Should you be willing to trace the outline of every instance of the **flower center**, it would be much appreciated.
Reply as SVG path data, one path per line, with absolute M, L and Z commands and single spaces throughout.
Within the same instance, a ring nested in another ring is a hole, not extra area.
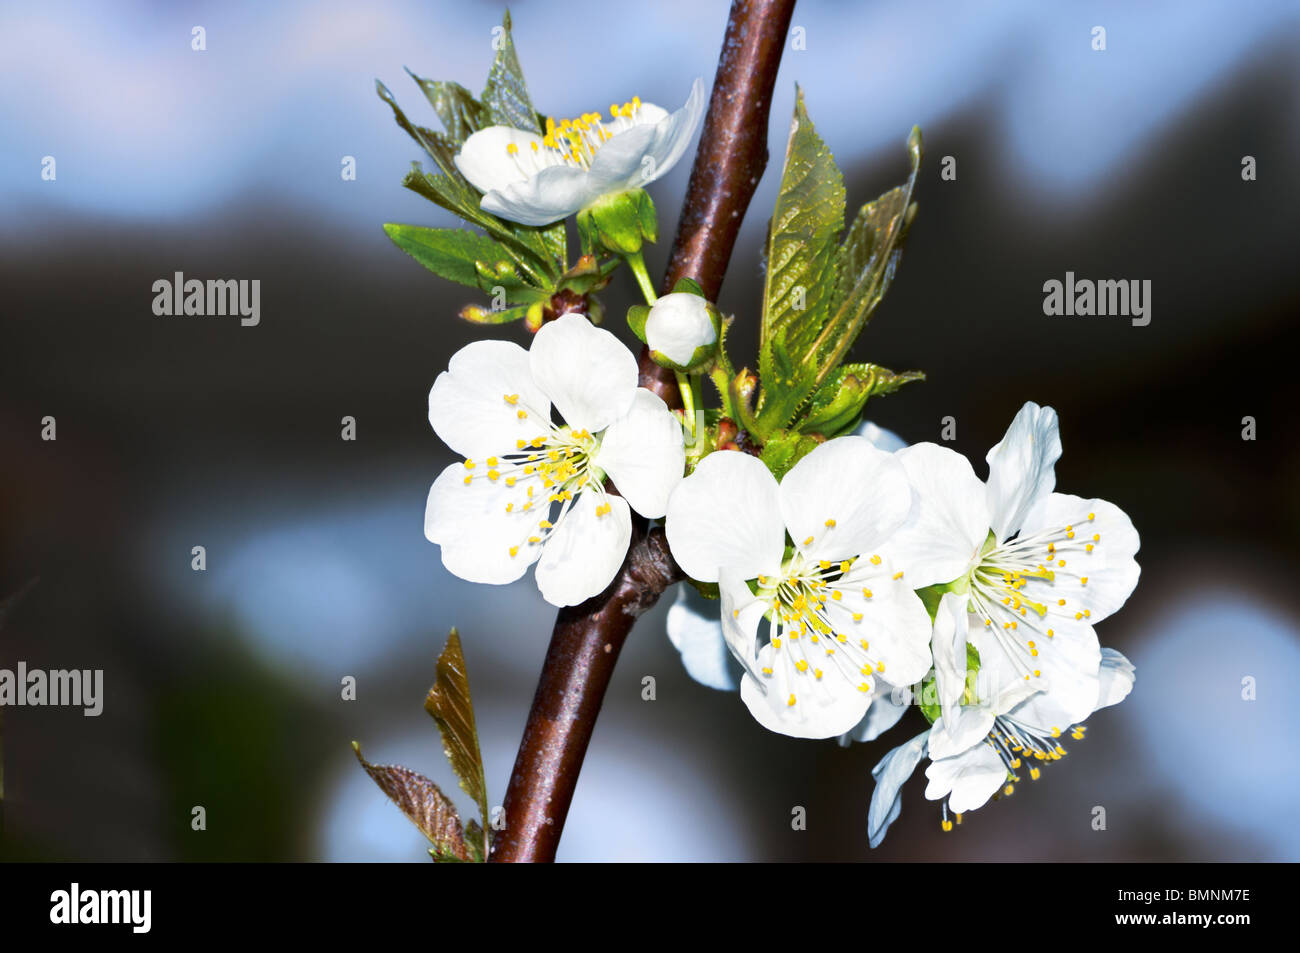
M 522 173 L 531 177 L 544 168 L 561 163 L 585 170 L 589 168 L 601 146 L 614 135 L 635 124 L 641 108 L 641 99 L 634 96 L 631 101 L 610 106 L 611 119 L 606 122 L 598 112 L 584 113 L 573 119 L 561 119 L 558 124 L 553 117 L 547 117 L 541 145 L 532 140 L 524 150 L 516 143 L 507 144 L 506 150 Z
M 1013 795 L 1016 784 L 1024 780 L 1018 772 L 1027 761 L 1056 761 L 1066 756 L 1067 752 L 1058 741 L 1063 732 L 1055 727 L 1048 733 L 1033 729 L 1008 717 L 998 716 L 990 733 L 984 742 L 993 748 L 1007 769 L 1007 781 L 993 799 Z M 962 814 L 954 812 L 950 820 L 946 798 L 942 805 L 941 829 L 950 832 L 955 824 L 961 824 Z M 1068 729 L 1073 740 L 1084 740 L 1086 727 L 1081 724 Z M 1027 772 L 1030 780 L 1037 781 L 1041 775 L 1040 767 L 1031 763 Z
M 808 560 L 798 551 L 784 562 L 779 576 L 757 576 L 756 595 L 768 603 L 769 642 L 773 650 L 773 664 L 792 666 L 797 675 L 810 675 L 814 683 L 822 681 L 825 672 L 822 665 L 856 686 L 857 690 L 868 694 L 875 688 L 875 675 L 885 672 L 885 663 L 872 653 L 870 642 L 852 629 L 863 620 L 862 604 L 874 596 L 869 584 L 871 572 L 853 568 L 865 557 L 867 566 L 880 568 L 882 574 L 887 571 L 878 555 L 851 558 L 836 562 Z M 793 691 L 786 702 L 792 708 L 797 702 L 797 696 Z M 764 667 L 761 674 L 771 677 L 774 668 Z
M 1017 536 L 998 545 L 991 532 L 968 574 L 970 612 L 978 614 L 1026 680 L 1042 676 L 1037 660 L 1046 643 L 1039 636 L 1052 640 L 1056 635 L 1053 618 L 1072 617 L 1078 622 L 1091 617 L 1091 611 L 1083 603 L 1082 591 L 1087 587 L 1088 576 L 1074 576 L 1080 570 L 1087 572 L 1085 561 L 1101 542 L 1100 533 L 1088 533 L 1084 527 L 1095 520 L 1096 513 L 1089 513 L 1075 523 L 1025 536 Z M 1081 586 L 1075 607 L 1063 594 L 1067 579 Z
M 586 489 L 604 496 L 604 473 L 593 464 L 601 440 L 587 431 L 550 423 L 545 416 L 522 405 L 518 394 L 506 394 L 502 399 L 516 411 L 518 418 L 545 421 L 545 431 L 530 439 L 518 439 L 514 450 L 486 458 L 482 465 L 470 458 L 464 461 L 466 487 L 479 478 L 509 489 L 504 507 L 508 514 L 529 514 L 528 529 L 523 531 L 519 542 L 509 546 L 509 556 L 516 557 L 523 546 L 541 546 L 569 513 L 577 495 Z M 596 516 L 606 516 L 613 508 L 607 501 L 597 505 Z

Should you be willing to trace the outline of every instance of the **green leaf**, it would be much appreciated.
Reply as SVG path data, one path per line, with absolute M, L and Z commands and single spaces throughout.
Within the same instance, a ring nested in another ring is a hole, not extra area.
M 429 80 L 415 74 L 408 69 L 408 73 L 419 86 L 442 122 L 447 134 L 454 143 L 461 144 L 472 133 L 492 124 L 488 109 L 479 103 L 466 88 L 454 82 Z
M 830 152 L 809 119 L 801 90 L 797 90 L 796 103 L 777 202 L 769 227 L 760 340 L 759 378 L 763 389 L 759 411 L 760 425 L 770 431 L 786 425 L 811 390 L 804 379 L 816 371 L 805 372 L 794 359 L 815 341 L 828 313 L 834 280 L 837 237 L 844 224 L 845 191 L 842 176 Z
M 521 271 L 527 275 L 530 284 L 542 289 L 551 290 L 556 275 L 562 272 L 562 259 L 558 261 L 552 258 L 552 253 L 538 229 L 529 229 L 504 222 L 478 208 L 480 195 L 466 183 L 446 175 L 433 175 L 423 171 L 416 162 L 403 181 L 404 186 L 456 214 L 471 224 L 481 228 L 509 249 Z
M 828 437 L 834 436 L 856 425 L 865 405 L 869 398 L 894 392 L 908 382 L 925 379 L 925 375 L 918 371 L 894 372 L 878 365 L 862 363 L 842 365 L 834 370 L 808 403 L 798 429 L 802 432 L 818 432 Z
M 542 128 L 527 92 L 526 86 L 515 50 L 511 33 L 511 17 L 507 10 L 503 20 L 503 33 L 495 38 L 499 48 L 481 98 L 482 105 L 487 109 L 492 124 L 504 125 L 542 135 Z
M 916 212 L 916 205 L 911 201 L 922 155 L 921 131 L 915 126 L 907 139 L 911 168 L 907 183 L 864 205 L 847 232 L 836 259 L 837 274 L 829 319 L 818 338 L 801 357 L 818 365 L 817 381 L 819 385 L 844 358 L 887 291 L 896 270 L 908 232 Z
M 478 805 L 483 825 L 488 823 L 487 791 L 468 678 L 458 632 L 454 627 L 437 662 L 437 677 L 426 698 L 425 709 L 435 720 L 442 736 L 445 753 L 459 779 L 461 787 Z M 487 849 L 487 837 L 484 831 L 484 853 Z
M 395 244 L 429 270 L 449 280 L 490 292 L 498 285 L 505 289 L 508 300 L 517 300 L 517 296 L 526 286 L 517 274 L 513 256 L 492 239 L 464 229 L 443 229 L 390 223 L 384 225 L 384 230 Z
M 471 859 L 471 853 L 465 842 L 460 819 L 454 805 L 433 782 L 426 777 L 401 766 L 371 764 L 362 755 L 360 745 L 354 741 L 352 747 L 361 765 L 388 797 L 426 837 L 435 846 L 431 853 L 435 860 L 452 860 L 467 861 Z

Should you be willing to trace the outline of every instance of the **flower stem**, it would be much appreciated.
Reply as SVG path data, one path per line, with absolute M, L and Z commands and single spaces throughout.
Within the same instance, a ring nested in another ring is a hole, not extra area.
M 638 251 L 626 256 L 626 260 L 636 278 L 647 304 L 652 305 L 656 302 L 657 296 L 649 276 L 642 252 Z
M 677 370 L 675 374 L 682 399 L 683 409 L 683 416 L 690 439 L 689 443 L 693 443 L 696 436 L 696 419 L 698 403 L 696 399 L 694 380 L 692 376 Z
M 636 618 L 654 604 L 669 584 L 683 577 L 668 553 L 661 529 L 645 533 L 644 522 L 638 519 L 627 558 L 611 586 L 585 604 L 560 611 L 504 801 L 505 828 L 493 836 L 492 862 L 553 861 L 597 715 L 619 651 Z M 682 276 L 695 278 L 709 300 L 716 300 L 744 215 L 766 165 L 769 109 L 777 71 L 793 12 L 794 0 L 733 0 L 711 98 L 663 287 L 671 288 Z M 668 370 L 654 363 L 643 348 L 640 361 L 640 383 L 676 406 L 679 390 Z

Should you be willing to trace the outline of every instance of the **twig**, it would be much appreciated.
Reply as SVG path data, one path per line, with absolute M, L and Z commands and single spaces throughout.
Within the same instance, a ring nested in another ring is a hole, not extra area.
M 647 531 L 644 522 L 637 522 L 624 566 L 606 591 L 576 607 L 560 610 L 504 801 L 505 828 L 495 835 L 490 859 L 495 862 L 552 862 L 595 722 L 619 652 L 636 618 L 653 605 L 668 586 L 684 577 L 669 554 L 662 530 Z M 709 298 L 715 301 L 745 213 L 767 162 L 766 140 L 772 92 L 795 0 L 734 0 L 731 10 L 710 102 L 663 288 L 667 291 L 680 277 L 694 277 Z M 673 373 L 651 362 L 643 349 L 640 362 L 641 385 L 658 393 L 672 407 L 681 403 Z

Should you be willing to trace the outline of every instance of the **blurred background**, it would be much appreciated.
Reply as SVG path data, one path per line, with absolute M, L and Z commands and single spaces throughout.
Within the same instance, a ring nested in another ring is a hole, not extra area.
M 109 860 L 426 860 L 425 842 L 354 763 L 351 739 L 374 761 L 403 763 L 456 790 L 422 701 L 449 626 L 462 630 L 494 804 L 503 793 L 554 617 L 529 578 L 509 588 L 476 587 L 449 576 L 421 532 L 427 486 L 450 457 L 426 423 L 426 391 L 453 351 L 479 336 L 454 313 L 476 295 L 427 273 L 388 242 L 382 222 L 452 225 L 451 218 L 399 185 L 417 150 L 373 91 L 380 77 L 417 122 L 437 123 L 403 68 L 481 90 L 503 8 L 484 2 L 1 3 L 0 54 L 0 597 L 40 577 L 0 633 L 0 667 L 104 669 L 105 711 L 8 707 L 4 713 L 4 851 L 8 857 Z M 1126 703 L 1097 714 L 1066 760 L 945 835 L 919 775 L 905 788 L 902 816 L 879 851 L 865 845 L 871 766 L 924 725 L 918 713 L 871 746 L 797 741 L 760 730 L 738 699 L 692 683 L 663 632 L 668 599 L 636 625 L 608 693 L 559 853 L 566 860 L 1300 860 L 1300 832 L 1285 820 L 1300 794 L 1291 688 L 1300 679 L 1295 422 L 1300 212 L 1300 11 L 1294 3 L 944 3 L 874 0 L 800 4 L 801 49 L 787 49 L 771 113 L 771 161 L 737 246 L 720 304 L 752 329 L 761 290 L 759 244 L 773 199 L 797 81 L 858 205 L 905 179 L 907 130 L 920 123 L 928 151 L 916 195 L 921 208 L 894 287 L 856 348 L 856 358 L 928 372 L 929 380 L 869 405 L 868 416 L 910 441 L 935 440 L 947 415 L 977 468 L 1025 399 L 1056 406 L 1063 424 L 1058 489 L 1117 502 L 1142 532 L 1142 582 L 1127 608 L 1098 628 L 1137 664 L 1138 684 Z M 722 0 L 671 0 L 622 8 L 591 0 L 514 3 L 515 42 L 536 106 L 569 116 L 635 95 L 676 109 L 696 75 L 711 81 L 728 9 Z M 261 279 L 261 320 L 154 316 L 152 283 L 179 271 L 190 277 Z M 1152 281 L 1152 319 L 1044 317 L 1042 283 L 1066 275 Z M 686 162 L 652 187 L 665 239 L 647 257 L 661 274 L 688 175 Z M 635 288 L 623 273 L 605 295 L 614 332 Z M 753 332 L 735 335 L 734 360 L 752 363 Z M 357 441 L 340 440 L 342 416 L 357 418 Z M 641 700 L 642 676 L 657 677 L 657 701 Z M 207 831 L 190 830 L 193 806 L 206 808 Z M 807 808 L 807 831 L 791 830 L 793 807 Z M 207 548 L 206 572 L 190 569 L 195 545 Z M 956 180 L 939 178 L 942 156 L 956 158 Z M 57 441 L 41 440 L 43 417 L 57 419 Z M 343 156 L 356 157 L 356 181 L 340 178 Z M 1242 181 L 1243 156 L 1256 158 L 1257 181 Z M 1259 439 L 1242 440 L 1244 416 L 1256 418 Z M 1107 808 L 1107 830 L 1091 829 L 1095 805 Z M 192 27 L 205 28 L 206 51 L 191 50 Z M 341 699 L 343 677 L 357 679 L 356 701 Z M 1091 49 L 1096 25 L 1106 27 L 1106 51 Z

